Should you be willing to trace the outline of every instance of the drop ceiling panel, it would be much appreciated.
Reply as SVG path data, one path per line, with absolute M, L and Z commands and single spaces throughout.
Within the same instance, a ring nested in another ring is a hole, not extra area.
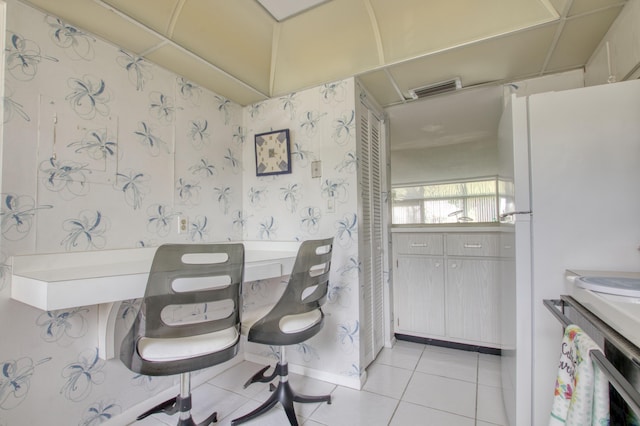
M 620 8 L 610 8 L 597 13 L 586 15 L 576 18 L 567 20 L 560 38 L 547 67 L 549 71 L 567 69 L 585 64 L 606 33 L 611 24 L 620 12 Z
M 391 74 L 403 92 L 407 91 L 412 88 L 450 79 L 457 76 L 461 77 L 463 87 L 499 80 L 535 75 L 541 71 L 549 48 L 553 40 L 557 25 L 549 25 L 471 45 L 396 65 L 389 68 Z
M 589 12 L 616 5 L 622 5 L 625 0 L 574 0 L 569 13 L 569 17 Z
M 451 1 L 447 0 L 403 0 L 399 1 L 371 0 L 380 29 L 386 61 L 391 63 L 427 53 L 441 50 L 554 20 L 559 17 L 539 0 L 486 1 L 468 0 Z
M 171 36 L 168 32 L 172 18 L 181 1 L 177 0 L 102 0 L 103 1 L 148 27 L 166 36 Z
M 157 44 L 160 39 L 111 11 L 92 1 L 80 0 L 55 1 L 47 0 L 34 0 L 29 3 L 53 15 L 57 16 L 72 25 L 84 31 L 88 31 L 120 47 L 138 54 Z
M 381 70 L 361 75 L 358 77 L 377 102 L 381 105 L 389 105 L 401 102 L 403 99 L 393 85 L 389 77 L 385 71 Z
M 358 74 L 381 64 L 375 37 L 367 11 L 362 1 L 344 0 L 333 0 L 312 10 L 280 23 L 281 31 L 277 46 L 273 95 L 280 95 Z
M 574 0 L 549 0 L 549 2 L 554 9 L 561 15 L 564 13 L 566 7 L 568 7 L 568 3 Z
M 105 0 L 112 6 L 192 52 L 197 54 L 215 66 L 239 78 L 262 92 L 268 92 L 271 61 L 271 52 L 273 20 L 261 6 L 253 0 L 235 0 L 231 2 L 224 0 L 201 1 L 197 0 Z
M 274 20 L 255 0 L 219 0 L 197 1 L 186 1 L 176 22 L 173 37 L 174 41 L 212 63 L 223 70 L 236 76 L 250 85 L 265 93 L 269 91 Z
M 228 99 L 232 99 L 236 102 L 242 105 L 248 105 L 265 99 L 265 97 L 251 90 L 240 83 L 209 66 L 197 59 L 170 45 L 165 45 L 148 56 L 149 60 L 161 66 L 168 68 L 167 64 L 170 64 L 172 71 L 184 77 L 198 85 L 213 91 L 217 94 Z
M 304 11 L 317 6 L 322 3 L 329 0 L 298 0 L 294 1 L 288 0 L 257 0 L 276 20 L 281 21 L 298 14 Z

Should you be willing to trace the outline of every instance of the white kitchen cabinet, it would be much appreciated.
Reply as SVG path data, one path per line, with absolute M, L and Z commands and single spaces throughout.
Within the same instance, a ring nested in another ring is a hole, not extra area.
M 492 346 L 499 344 L 500 340 L 500 294 L 498 273 L 500 265 L 498 259 L 480 259 L 448 258 L 447 263 L 446 311 L 447 329 L 447 335 L 452 338 L 478 342 Z
M 396 259 L 397 281 L 395 296 L 396 304 L 396 332 L 401 333 L 418 333 L 443 337 L 445 333 L 445 295 L 444 266 L 442 258 L 438 258 L 422 256 L 398 255 Z
M 395 308 L 395 333 L 479 346 L 500 348 L 500 288 L 499 271 L 505 250 L 500 243 L 500 234 L 496 232 L 449 231 L 445 232 L 408 232 L 405 230 L 393 233 L 394 273 L 393 277 Z

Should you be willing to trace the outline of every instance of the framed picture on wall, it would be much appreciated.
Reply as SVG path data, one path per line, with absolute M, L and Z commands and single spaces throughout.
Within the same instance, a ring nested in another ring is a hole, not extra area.
M 256 176 L 264 176 L 291 173 L 291 160 L 290 145 L 289 128 L 257 134 L 255 136 Z

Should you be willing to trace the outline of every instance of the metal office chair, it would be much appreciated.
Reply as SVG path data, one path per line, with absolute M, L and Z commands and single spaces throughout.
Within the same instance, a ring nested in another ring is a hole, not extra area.
M 138 416 L 139 421 L 151 414 L 162 412 L 171 415 L 180 412 L 178 426 L 196 426 L 190 413 L 191 405 L 190 372 L 221 363 L 233 358 L 237 354 L 240 332 L 239 310 L 242 305 L 240 297 L 244 266 L 244 246 L 240 244 L 167 244 L 159 247 L 154 256 L 143 301 L 139 312 L 130 330 L 123 340 L 120 351 L 120 358 L 130 370 L 144 375 L 161 376 L 180 374 L 180 391 L 179 395 Z M 191 309 L 191 314 L 185 318 L 171 318 L 179 307 Z M 217 414 L 213 413 L 198 425 L 207 425 L 217 420 Z
M 286 288 L 283 294 L 273 307 L 268 307 L 257 312 L 250 312 L 242 319 L 242 335 L 246 334 L 248 341 L 269 345 L 280 346 L 279 359 L 272 374 L 264 375 L 269 365 L 260 370 L 245 383 L 245 388 L 255 382 L 269 382 L 279 375 L 279 381 L 277 387 L 271 384 L 270 389 L 273 393 L 261 406 L 249 413 L 232 421 L 231 425 L 237 425 L 254 418 L 268 411 L 278 402 L 282 405 L 292 426 L 298 425 L 294 409 L 294 402 L 306 403 L 323 402 L 331 403 L 331 395 L 309 396 L 294 393 L 288 380 L 288 365 L 285 352 L 285 346 L 304 342 L 319 332 L 323 326 L 324 318 L 321 306 L 326 300 L 332 251 L 333 237 L 328 239 L 305 241 L 300 247 Z

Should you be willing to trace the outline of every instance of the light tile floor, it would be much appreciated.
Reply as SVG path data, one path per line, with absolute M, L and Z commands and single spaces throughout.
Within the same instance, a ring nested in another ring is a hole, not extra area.
M 332 393 L 332 404 L 294 404 L 300 424 L 305 426 L 412 425 L 482 426 L 507 425 L 502 402 L 500 364 L 499 356 L 488 355 L 401 341 L 397 341 L 393 348 L 384 348 L 368 370 L 368 379 L 361 391 L 293 374 L 289 376 L 294 390 L 311 395 Z M 218 425 L 229 425 L 231 420 L 251 411 L 269 396 L 268 384 L 256 383 L 243 390 L 242 383 L 261 366 L 245 361 L 227 370 L 193 391 L 193 415 L 196 422 L 202 419 L 211 411 L 218 410 Z M 260 426 L 280 426 L 289 424 L 282 407 L 278 404 L 266 414 L 246 424 Z M 177 418 L 159 414 L 133 424 L 137 426 L 162 425 L 176 425 Z

